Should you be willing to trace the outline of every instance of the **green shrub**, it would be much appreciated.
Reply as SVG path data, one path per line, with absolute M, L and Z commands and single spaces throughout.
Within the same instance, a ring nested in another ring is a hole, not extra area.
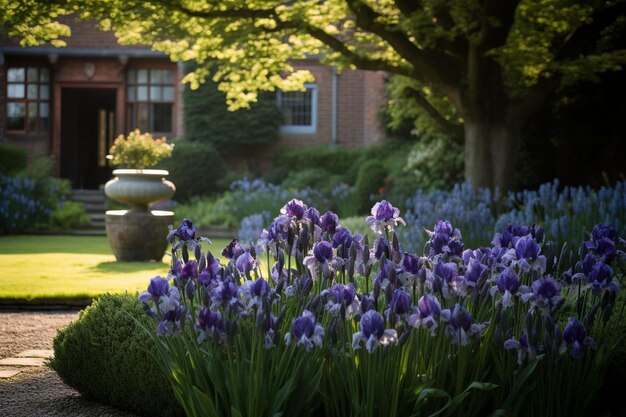
M 144 415 L 173 416 L 182 415 L 182 411 L 175 399 L 171 387 L 152 358 L 148 350 L 152 343 L 147 333 L 135 322 L 134 318 L 149 328 L 153 329 L 153 323 L 135 297 L 127 295 L 105 295 L 81 313 L 79 319 L 64 329 L 60 330 L 54 340 L 54 356 L 49 365 L 55 370 L 65 383 L 76 389 L 87 398 Z
M 175 210 L 176 221 L 180 223 L 184 218 L 193 219 L 194 224 L 199 227 L 207 227 L 215 225 L 221 225 L 229 227 L 234 227 L 238 225 L 238 219 L 228 210 L 224 210 L 223 205 L 224 198 L 230 194 L 225 193 L 224 197 L 217 199 L 212 196 L 207 196 L 198 198 L 194 198 L 188 202 L 178 205 Z
M 63 231 L 69 231 L 73 229 L 88 225 L 90 220 L 85 211 L 85 207 L 83 203 L 72 201 L 65 201 L 52 211 L 48 224 L 48 230 L 60 232 Z
M 415 177 L 416 187 L 426 191 L 437 189 L 449 190 L 457 183 L 463 181 L 464 161 L 463 146 L 453 142 L 444 136 L 440 135 L 432 135 L 428 136 L 423 136 L 414 146 L 408 156 L 405 170 Z
M 363 152 L 361 148 L 349 148 L 338 146 L 322 146 L 316 145 L 311 146 L 288 149 L 276 153 L 273 164 L 274 168 L 286 170 L 287 173 L 294 172 L 309 168 L 321 169 L 331 174 L 342 176 L 343 180 L 349 182 L 345 175 L 359 155 Z
M 27 164 L 27 153 L 22 149 L 8 145 L 0 144 L 0 175 L 12 175 L 26 168 Z
M 220 180 L 224 177 L 226 165 L 222 157 L 210 143 L 202 142 L 191 142 L 184 140 L 177 140 L 171 158 L 162 162 L 160 167 L 169 171 L 169 178 L 176 186 L 175 199 L 180 201 L 188 200 L 192 197 L 206 195 L 220 191 Z
M 383 187 L 387 172 L 383 164 L 376 160 L 370 160 L 362 164 L 358 172 L 355 186 L 356 190 L 356 197 L 359 202 L 360 212 L 364 213 L 368 212 L 372 205 L 372 200 L 370 196 L 374 194 L 378 194 L 381 187 Z
M 342 177 L 338 175 L 334 175 L 327 171 L 321 168 L 305 168 L 300 170 L 292 171 L 282 183 L 282 186 L 287 189 L 296 190 L 301 190 L 307 188 L 313 188 L 318 190 L 327 195 L 335 186 L 342 182 Z

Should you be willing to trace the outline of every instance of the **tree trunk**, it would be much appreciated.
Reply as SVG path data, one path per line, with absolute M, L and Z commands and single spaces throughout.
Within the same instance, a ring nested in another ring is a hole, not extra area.
M 519 129 L 516 123 L 506 123 L 496 122 L 486 118 L 480 119 L 466 120 L 464 124 L 465 140 L 465 179 L 475 187 L 495 189 L 505 192 L 511 189 L 514 184 L 515 163 L 519 142 Z

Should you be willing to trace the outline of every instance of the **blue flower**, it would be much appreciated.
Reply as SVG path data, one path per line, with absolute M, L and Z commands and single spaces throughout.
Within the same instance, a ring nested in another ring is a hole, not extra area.
M 519 238 L 515 244 L 515 251 L 518 259 L 522 259 L 533 260 L 537 259 L 540 252 L 540 248 L 536 241 L 530 235 L 526 235 Z
M 147 305 L 151 299 L 155 305 L 149 310 L 156 315 L 157 309 L 163 314 L 178 307 L 180 303 L 180 295 L 179 290 L 175 287 L 170 286 L 168 280 L 167 280 L 159 276 L 157 276 L 151 280 L 147 291 L 142 293 L 138 297 L 139 301 Z
M 595 343 L 591 338 L 586 336 L 586 331 L 584 326 L 575 318 L 570 318 L 570 319 L 563 333 L 563 341 L 571 351 L 572 358 L 578 359 L 584 357 L 583 346 L 588 346 L 595 350 L 596 346 Z
M 366 221 L 371 227 L 374 232 L 381 234 L 387 231 L 392 231 L 396 229 L 399 223 L 400 224 L 406 225 L 405 221 L 400 217 L 400 210 L 394 207 L 388 202 L 385 200 L 375 203 L 371 210 L 371 216 L 366 217 Z
M 323 344 L 323 339 L 325 332 L 322 326 L 316 323 L 314 315 L 309 310 L 304 310 L 301 316 L 292 321 L 291 332 L 286 334 L 284 339 L 286 344 L 289 345 L 293 339 L 295 343 L 304 347 L 308 352 L 315 346 L 321 347 Z
M 239 271 L 246 276 L 249 276 L 250 272 L 256 268 L 258 264 L 255 258 L 247 251 L 236 258 L 235 265 L 238 271 Z
M 385 329 L 382 316 L 376 310 L 369 310 L 362 315 L 359 326 L 360 331 L 354 334 L 352 345 L 353 349 L 359 349 L 361 341 L 365 341 L 365 345 L 368 352 L 372 353 L 379 345 L 385 346 L 398 343 L 397 332 L 393 329 Z
M 362 246 L 360 242 L 361 238 L 361 234 L 354 235 L 347 229 L 340 227 L 336 229 L 336 230 L 332 238 L 332 247 L 337 248 L 341 245 L 343 245 L 344 250 L 346 253 L 352 244 L 354 243 L 357 250 L 362 250 Z
M 412 275 L 416 275 L 422 266 L 422 262 L 420 258 L 412 254 L 405 252 L 403 258 L 402 267 L 403 271 Z
M 304 214 L 303 219 L 310 224 L 314 226 L 319 226 L 320 224 L 320 214 L 319 212 L 316 208 L 312 207 L 306 210 Z
M 528 293 L 529 289 L 521 284 L 519 277 L 512 269 L 507 267 L 498 275 L 495 282 L 497 285 L 491 288 L 492 297 L 498 290 L 503 297 L 495 304 L 502 303 L 503 307 L 507 308 L 513 305 L 513 296 L 519 293 Z
M 403 316 L 407 314 L 412 311 L 411 297 L 404 288 L 396 288 L 393 292 L 391 301 L 389 305 L 389 310 L 390 312 L 399 316 Z

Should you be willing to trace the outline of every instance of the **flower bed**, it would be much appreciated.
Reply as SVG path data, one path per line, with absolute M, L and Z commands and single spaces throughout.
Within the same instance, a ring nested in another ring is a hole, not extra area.
M 175 395 L 188 415 L 266 416 L 271 415 L 383 416 L 461 415 L 468 416 L 505 415 L 584 416 L 601 383 L 603 375 L 625 332 L 614 329 L 622 320 L 623 301 L 619 294 L 626 256 L 621 249 L 625 244 L 612 226 L 597 224 L 581 247 L 573 267 L 565 270 L 556 247 L 545 239 L 542 228 L 510 224 L 495 234 L 491 246 L 473 250 L 465 247 L 459 230 L 439 219 L 429 233 L 422 256 L 403 251 L 395 231 L 404 222 L 398 210 L 385 201 L 375 204 L 367 221 L 377 237 L 372 241 L 341 226 L 339 218 L 332 212 L 321 213 L 297 200 L 291 200 L 263 233 L 255 246 L 245 247 L 234 239 L 221 253 L 230 261 L 224 265 L 204 248 L 208 240 L 196 238 L 193 223 L 185 221 L 167 237 L 172 241 L 172 263 L 166 279 L 157 275 L 139 299 L 157 323 L 154 338 L 159 364 L 173 385 Z

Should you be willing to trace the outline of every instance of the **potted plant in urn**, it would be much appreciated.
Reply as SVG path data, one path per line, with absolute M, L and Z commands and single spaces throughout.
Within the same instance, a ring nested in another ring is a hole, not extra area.
M 168 144 L 166 138 L 154 139 L 151 133 L 134 130 L 125 137 L 121 135 L 115 140 L 107 156 L 112 166 L 120 168 L 113 170 L 114 178 L 105 184 L 105 193 L 109 198 L 130 205 L 130 210 L 110 210 L 106 212 L 106 230 L 110 245 L 118 261 L 136 261 L 161 260 L 167 244 L 163 239 L 147 239 L 148 235 L 158 235 L 164 232 L 173 220 L 173 213 L 169 211 L 148 210 L 151 204 L 168 199 L 174 195 L 175 187 L 173 183 L 165 179 L 168 174 L 167 170 L 149 169 L 160 161 L 171 156 L 174 145 Z

